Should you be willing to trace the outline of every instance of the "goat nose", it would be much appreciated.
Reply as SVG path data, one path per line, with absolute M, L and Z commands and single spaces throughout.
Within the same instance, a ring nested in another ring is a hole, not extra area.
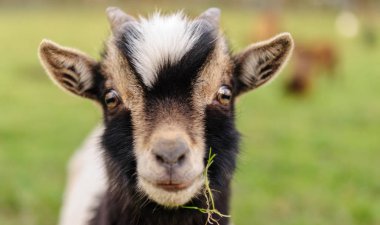
M 164 166 L 171 166 L 178 165 L 182 164 L 186 159 L 186 156 L 189 151 L 189 150 L 188 146 L 184 140 L 180 139 L 171 140 L 167 140 L 163 139 L 165 140 L 160 140 L 154 145 L 153 152 L 158 163 Z

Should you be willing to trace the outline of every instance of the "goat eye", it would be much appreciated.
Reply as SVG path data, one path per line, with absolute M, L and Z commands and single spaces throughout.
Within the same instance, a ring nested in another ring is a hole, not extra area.
M 115 90 L 111 90 L 107 92 L 104 98 L 104 101 L 108 109 L 113 109 L 117 106 L 118 106 L 120 102 L 120 98 L 119 96 Z
M 232 93 L 230 89 L 226 86 L 222 86 L 218 91 L 217 95 L 217 99 L 220 103 L 224 105 L 228 105 L 230 102 L 232 97 Z

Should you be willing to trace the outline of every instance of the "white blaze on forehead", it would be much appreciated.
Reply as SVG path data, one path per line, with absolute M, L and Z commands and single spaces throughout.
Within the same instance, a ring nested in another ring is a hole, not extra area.
M 157 74 L 164 64 L 173 64 L 179 61 L 194 45 L 199 38 L 201 34 L 198 23 L 194 21 L 190 21 L 180 12 L 175 14 L 164 16 L 159 13 L 155 13 L 149 18 L 140 18 L 140 22 L 134 25 L 138 32 L 137 37 L 128 37 L 129 41 L 128 45 L 132 54 L 132 63 L 135 67 L 136 71 L 141 75 L 144 83 L 149 87 L 152 87 L 157 78 Z

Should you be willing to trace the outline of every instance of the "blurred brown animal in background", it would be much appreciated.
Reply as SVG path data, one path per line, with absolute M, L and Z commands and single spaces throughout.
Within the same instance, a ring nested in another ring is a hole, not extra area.
M 313 44 L 298 44 L 295 49 L 293 60 L 293 70 L 288 81 L 286 85 L 286 89 L 288 93 L 296 94 L 301 95 L 308 93 L 312 88 L 315 79 L 320 75 L 324 74 L 332 78 L 336 75 L 336 71 L 338 63 L 338 52 L 334 44 L 330 42 L 326 41 L 314 41 Z
M 288 93 L 296 95 L 306 95 L 312 88 L 316 78 L 321 75 L 325 75 L 331 78 L 335 77 L 338 63 L 339 54 L 335 44 L 328 40 L 320 39 L 317 38 L 307 42 L 301 43 L 298 41 L 295 47 L 291 65 L 292 63 L 292 68 L 288 80 L 286 81 L 285 88 Z M 249 41 L 258 40 L 264 40 L 283 30 L 281 19 L 281 11 L 277 10 L 265 10 L 254 20 L 254 24 L 252 27 Z

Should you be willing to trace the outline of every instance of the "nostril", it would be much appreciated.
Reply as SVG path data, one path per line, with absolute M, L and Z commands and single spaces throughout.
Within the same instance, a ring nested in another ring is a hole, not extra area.
M 186 158 L 186 154 L 184 154 L 180 156 L 177 161 L 178 164 L 182 164 L 185 160 Z
M 166 162 L 165 161 L 163 157 L 159 155 L 156 154 L 155 157 L 158 162 L 162 164 Z

